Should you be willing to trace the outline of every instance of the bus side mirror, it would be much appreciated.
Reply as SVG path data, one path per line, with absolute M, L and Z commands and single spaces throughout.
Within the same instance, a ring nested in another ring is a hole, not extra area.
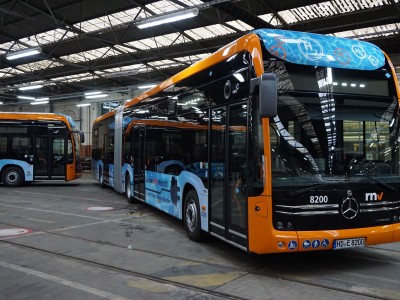
M 80 131 L 79 134 L 80 138 L 80 142 L 83 143 L 85 142 L 85 138 L 84 133 Z
M 261 77 L 257 79 L 259 87 L 259 103 L 260 113 L 261 117 L 267 117 L 272 118 L 277 115 L 277 99 L 278 99 L 276 75 L 272 73 L 263 73 Z

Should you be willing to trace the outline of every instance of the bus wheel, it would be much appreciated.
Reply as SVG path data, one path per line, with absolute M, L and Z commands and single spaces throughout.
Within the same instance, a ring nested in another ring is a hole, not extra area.
M 2 180 L 5 186 L 14 187 L 16 187 L 21 186 L 24 182 L 24 175 L 22 170 L 18 167 L 9 167 L 4 170 L 4 171 L 2 175 Z
M 205 236 L 201 229 L 200 218 L 200 211 L 199 202 L 197 194 L 194 190 L 190 190 L 187 194 L 185 198 L 184 217 L 184 222 L 186 231 L 189 238 L 194 241 L 198 242 L 203 241 Z
M 128 203 L 134 203 L 134 200 L 132 198 L 132 191 L 130 181 L 130 176 L 128 175 L 126 175 L 125 184 L 125 195 L 127 199 Z

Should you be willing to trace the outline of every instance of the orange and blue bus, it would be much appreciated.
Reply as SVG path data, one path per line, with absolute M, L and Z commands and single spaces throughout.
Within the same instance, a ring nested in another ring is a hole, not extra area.
M 251 253 L 273 253 L 351 248 L 400 241 L 400 224 L 399 95 L 397 77 L 388 56 L 376 46 L 368 42 L 310 33 L 271 29 L 260 29 L 251 32 L 96 120 L 93 127 L 92 175 L 104 186 L 110 186 L 131 200 L 145 202 L 183 221 L 189 238 L 198 242 L 209 234 Z
M 25 183 L 42 180 L 61 180 L 68 181 L 80 178 L 82 174 L 82 170 L 80 158 L 80 147 L 84 140 L 84 135 L 78 131 L 72 118 L 66 115 L 51 113 L 11 113 L 0 113 L 0 175 L 1 181 L 5 186 L 14 187 L 20 186 Z

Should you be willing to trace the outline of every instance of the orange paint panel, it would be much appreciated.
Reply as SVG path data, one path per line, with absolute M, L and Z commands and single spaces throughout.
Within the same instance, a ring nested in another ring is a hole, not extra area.
M 400 242 L 400 223 L 398 223 L 393 225 L 394 229 L 393 238 L 393 242 Z
M 271 197 L 263 196 L 257 197 L 249 197 L 248 204 L 248 213 L 249 211 L 248 226 L 249 252 L 260 254 L 278 252 L 284 252 L 293 251 L 288 249 L 288 244 L 292 241 L 297 241 L 297 233 L 294 231 L 283 232 L 274 230 L 272 224 L 272 219 L 273 218 L 258 214 L 256 207 L 261 203 L 266 203 L 268 213 L 272 211 L 271 201 Z M 283 246 L 278 247 L 278 243 Z M 267 214 L 271 216 L 271 213 Z
M 384 54 L 389 63 L 393 77 L 395 83 L 397 94 L 398 100 L 400 104 L 400 91 L 398 79 L 396 75 L 396 72 L 394 67 L 390 59 L 386 53 L 384 51 Z
M 14 120 L 21 121 L 28 120 L 28 121 L 32 120 L 39 121 L 39 120 L 46 121 L 58 121 L 62 122 L 66 124 L 69 130 L 71 130 L 72 129 L 69 122 L 65 116 L 53 113 L 17 113 L 19 112 L 6 113 L 0 112 L 0 120 Z
M 94 123 L 96 123 L 106 119 L 110 117 L 115 116 L 115 110 L 110 112 L 109 112 L 97 118 Z
M 154 120 L 148 120 L 145 119 L 141 120 L 134 120 L 130 122 L 126 130 L 126 132 L 130 132 L 131 128 L 137 125 L 158 126 L 164 127 L 183 128 L 191 129 L 204 130 L 208 130 L 208 126 L 206 125 L 199 125 L 194 123 L 190 123 L 190 122 L 185 123 L 174 121 Z
M 266 202 L 271 201 L 270 197 L 261 196 L 259 197 L 248 197 L 248 231 L 249 247 L 249 251 L 255 253 L 263 253 L 268 246 L 270 238 L 270 234 L 268 234 L 270 231 L 270 220 L 267 218 L 258 215 L 256 209 L 257 203 L 262 202 Z M 269 207 L 267 204 L 267 210 Z
M 268 202 L 264 201 L 260 201 L 260 202 L 255 203 L 255 211 L 258 216 L 266 218 L 268 217 Z
M 74 179 L 78 178 L 76 173 L 75 166 L 74 164 L 68 164 L 67 167 L 66 181 L 74 180 Z

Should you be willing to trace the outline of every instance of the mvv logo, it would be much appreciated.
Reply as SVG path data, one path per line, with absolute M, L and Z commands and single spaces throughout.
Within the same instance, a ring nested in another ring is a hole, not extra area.
M 382 191 L 381 193 L 377 194 L 379 193 L 366 193 L 365 196 L 365 201 L 381 201 L 383 198 L 384 193 Z

